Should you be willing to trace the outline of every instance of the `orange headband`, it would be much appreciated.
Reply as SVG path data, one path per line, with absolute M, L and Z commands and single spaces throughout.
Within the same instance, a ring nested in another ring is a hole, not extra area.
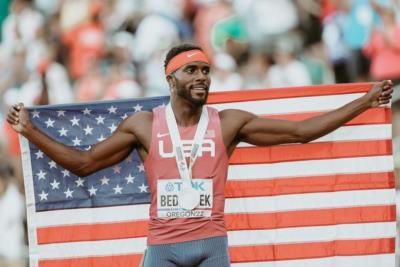
M 196 49 L 194 50 L 190 50 L 179 54 L 172 58 L 168 64 L 165 71 L 166 75 L 168 75 L 172 73 L 184 65 L 188 63 L 197 61 L 204 62 L 210 64 L 209 61 L 206 56 L 201 50 Z

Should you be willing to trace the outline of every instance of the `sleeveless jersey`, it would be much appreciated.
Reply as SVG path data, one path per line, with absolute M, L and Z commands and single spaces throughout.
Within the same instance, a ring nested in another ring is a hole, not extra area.
M 225 201 L 224 190 L 229 162 L 225 146 L 223 142 L 218 111 L 215 109 L 208 107 L 209 121 L 208 127 L 198 156 L 194 164 L 192 171 L 192 182 L 203 181 L 207 184 L 212 185 L 212 207 L 210 207 L 208 216 L 192 218 L 167 218 L 159 215 L 158 207 L 161 197 L 157 204 L 158 199 L 157 190 L 167 190 L 163 187 L 159 188 L 156 187 L 166 184 L 172 187 L 173 183 L 167 181 L 182 181 L 180 177 L 176 162 L 175 155 L 166 121 L 165 107 L 158 107 L 153 110 L 152 137 L 148 154 L 145 160 L 144 165 L 151 193 L 150 216 L 148 238 L 147 245 L 153 245 L 173 243 L 189 241 L 219 236 L 227 236 L 226 231 L 224 217 L 224 203 Z M 189 158 L 191 145 L 198 125 L 187 127 L 180 127 L 178 126 L 185 156 Z M 175 199 L 169 199 L 172 204 Z M 166 186 L 168 192 L 168 186 Z

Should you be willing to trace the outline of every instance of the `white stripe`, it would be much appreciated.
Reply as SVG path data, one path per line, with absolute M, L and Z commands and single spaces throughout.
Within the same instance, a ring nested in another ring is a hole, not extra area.
M 141 205 L 134 205 L 118 206 L 98 208 L 73 209 L 67 210 L 59 210 L 43 212 L 38 213 L 35 215 L 37 223 L 39 227 L 47 226 L 79 224 L 117 222 L 122 222 L 132 220 L 143 220 L 149 218 L 149 204 L 145 204 Z
M 300 243 L 307 242 L 322 242 L 338 240 L 354 240 L 380 238 L 391 238 L 396 236 L 396 222 L 385 222 L 383 223 L 344 224 L 340 225 L 286 228 L 267 230 L 257 230 L 235 231 L 228 232 L 229 245 L 234 246 L 262 245 L 275 244 Z
M 40 245 L 40 250 L 39 259 L 54 259 L 71 258 L 82 257 L 97 256 L 116 255 L 120 255 L 132 253 L 142 253 L 146 247 L 146 238 L 133 238 L 129 239 L 122 239 L 106 241 L 99 241 L 77 242 L 44 245 Z
M 21 152 L 22 164 L 24 179 L 25 196 L 27 212 L 27 217 L 29 248 L 29 266 L 34 267 L 38 266 L 38 257 L 39 249 L 37 245 L 36 224 L 35 216 L 36 210 L 35 206 L 34 189 L 32 175 L 32 169 L 30 153 L 29 143 L 27 139 L 21 135 L 19 135 L 19 139 Z
M 361 173 L 392 171 L 393 169 L 393 158 L 390 154 L 389 156 L 376 156 L 368 157 L 346 158 L 332 159 L 283 162 L 264 164 L 252 164 L 230 165 L 228 171 L 228 180 L 244 180 L 271 179 L 289 177 L 302 177 L 322 175 L 340 174 Z
M 332 192 L 318 193 L 302 194 L 284 195 L 268 197 L 256 197 L 238 198 L 226 199 L 225 213 L 250 213 L 273 212 L 277 212 L 299 210 L 326 209 L 365 206 L 388 205 L 395 205 L 395 189 L 381 189 L 377 190 L 369 190 L 347 191 Z
M 364 95 L 366 93 L 353 93 L 355 94 L 335 95 L 307 97 L 302 97 L 267 100 L 261 100 L 237 102 L 233 102 L 220 104 L 216 104 L 210 105 L 220 111 L 226 109 L 239 109 L 248 111 L 260 115 L 284 114 L 297 113 L 319 111 L 326 111 L 338 108 L 343 105 Z
M 385 266 L 390 267 L 395 267 L 395 254 L 381 254 L 379 255 L 374 255 L 352 256 L 338 256 L 334 257 L 298 260 L 279 261 L 257 262 L 236 263 L 231 265 L 233 267 L 349 267 L 347 266 L 356 267 L 381 267 Z
M 350 141 L 378 140 L 388 140 L 392 138 L 392 124 L 378 124 L 376 125 L 364 125 L 348 126 L 344 126 L 324 136 L 313 141 L 313 143 L 320 142 L 327 142 Z M 241 142 L 243 143 L 239 143 L 238 147 L 248 147 L 253 145 Z
M 389 223 L 355 224 L 314 227 L 290 228 L 273 230 L 237 231 L 228 233 L 229 245 L 233 246 L 253 244 L 287 243 L 292 242 L 306 242 L 325 241 L 349 239 L 358 239 L 381 238 L 393 237 L 395 233 L 395 222 Z M 133 253 L 141 253 L 146 247 L 146 238 L 135 238 L 131 239 L 124 239 L 105 241 L 77 242 L 45 245 L 40 245 L 40 250 L 39 259 L 52 259 L 71 258 L 93 256 L 117 255 Z
M 395 203 L 395 189 L 381 189 L 379 190 L 367 190 L 319 193 L 286 195 L 265 197 L 231 198 L 226 200 L 225 213 L 252 213 L 316 209 L 379 205 L 391 205 Z M 145 220 L 149 219 L 148 212 L 149 205 L 141 205 L 137 210 L 133 204 L 132 206 L 110 207 L 106 208 L 84 209 L 64 210 L 41 212 L 35 215 L 35 219 L 40 227 L 64 225 L 99 223 L 108 223 L 133 220 Z

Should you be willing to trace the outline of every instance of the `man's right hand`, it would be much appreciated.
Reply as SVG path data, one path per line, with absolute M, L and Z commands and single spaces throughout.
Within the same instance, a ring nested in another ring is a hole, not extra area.
M 12 127 L 16 132 L 21 133 L 25 130 L 26 126 L 30 123 L 30 120 L 28 112 L 24 107 L 25 106 L 21 103 L 11 106 L 10 108 L 7 115 L 7 121 Z

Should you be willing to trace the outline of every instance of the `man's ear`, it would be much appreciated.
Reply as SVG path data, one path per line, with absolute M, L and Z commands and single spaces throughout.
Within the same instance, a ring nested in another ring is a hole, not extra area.
M 173 90 L 175 87 L 175 80 L 173 76 L 171 75 L 167 75 L 166 78 L 167 81 L 169 86 L 170 90 Z

